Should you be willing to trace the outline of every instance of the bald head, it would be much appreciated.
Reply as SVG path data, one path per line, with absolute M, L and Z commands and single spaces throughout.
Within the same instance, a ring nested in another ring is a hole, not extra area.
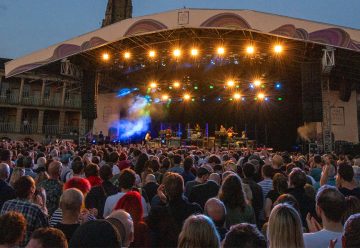
M 126 247 L 128 247 L 133 240 L 134 238 L 134 226 L 133 221 L 129 213 L 121 209 L 120 210 L 116 210 L 111 213 L 107 218 L 113 218 L 119 220 L 123 225 L 124 226 L 126 235 L 125 244 L 122 244 Z
M 149 174 L 146 176 L 145 183 L 154 182 L 156 183 L 156 179 L 154 175 L 153 174 Z
M 10 168 L 8 164 L 4 163 L 0 163 L 0 179 L 3 180 L 7 180 L 10 174 Z
M 216 225 L 217 226 L 223 226 L 225 222 L 226 211 L 225 206 L 219 199 L 215 198 L 210 198 L 206 203 L 204 209 L 204 213 L 212 219 Z
M 38 167 L 45 167 L 46 162 L 46 158 L 44 157 L 40 157 L 37 159 L 37 163 Z
M 58 161 L 54 161 L 52 162 L 51 162 L 48 168 L 48 172 L 50 177 L 54 179 L 58 179 L 60 175 L 61 171 L 61 163 Z
M 220 184 L 221 179 L 219 174 L 217 173 L 214 173 L 210 174 L 208 181 L 209 180 L 215 181 L 219 186 Z
M 65 213 L 69 211 L 77 213 L 75 212 L 78 212 L 79 214 L 82 205 L 83 203 L 84 197 L 81 191 L 77 189 L 73 188 L 71 188 L 64 191 L 60 199 L 60 209 L 61 207 L 63 213 Z

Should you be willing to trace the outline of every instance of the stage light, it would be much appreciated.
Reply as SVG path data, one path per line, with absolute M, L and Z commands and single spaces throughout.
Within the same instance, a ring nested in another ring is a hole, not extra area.
M 126 52 L 125 51 L 124 56 L 125 59 L 129 59 L 131 56 L 130 52 Z
M 253 84 L 255 87 L 260 87 L 261 85 L 261 81 L 259 80 L 255 80 Z
M 228 80 L 230 81 L 227 81 L 227 86 L 229 87 L 233 87 L 235 84 L 236 83 L 232 80 Z
M 212 85 L 210 85 L 209 88 L 212 89 L 215 87 Z
M 222 100 L 220 96 L 219 98 L 218 96 L 217 101 L 221 101 Z
M 241 96 L 239 93 L 235 93 L 233 97 L 234 97 L 234 99 L 238 100 L 242 97 Z
M 162 99 L 163 101 L 167 101 L 169 98 L 169 96 L 165 94 L 163 96 L 162 94 Z
M 225 52 L 225 48 L 223 47 L 218 47 L 217 50 L 218 55 L 223 55 Z
M 247 46 L 246 51 L 247 54 L 252 54 L 256 51 L 255 50 L 254 46 Z
M 257 98 L 261 100 L 263 100 L 265 98 L 265 94 L 263 93 L 258 93 Z
M 194 100 L 196 99 L 192 98 L 192 102 L 196 101 Z
M 107 53 L 103 53 L 102 55 L 102 59 L 106 61 L 110 59 L 110 55 Z
M 174 88 L 179 88 L 180 87 L 180 83 L 177 81 L 173 83 Z
M 277 99 L 278 101 L 282 101 L 284 99 L 282 97 L 278 97 Z
M 244 97 L 242 97 L 242 101 L 245 101 L 247 99 Z
M 274 46 L 274 52 L 278 54 L 282 52 L 283 51 L 283 47 L 280 45 L 278 44 Z
M 150 84 L 150 88 L 155 89 L 157 87 L 157 83 L 155 82 L 151 82 Z
M 276 89 L 280 89 L 281 88 L 281 84 L 280 83 L 276 83 L 275 86 Z
M 180 49 L 176 49 L 173 51 L 173 55 L 176 57 L 178 57 L 182 54 L 181 53 Z
M 150 50 L 148 54 L 150 56 L 148 57 L 154 58 L 156 56 L 156 52 L 154 50 Z
M 185 99 L 183 100 L 188 100 L 192 97 L 188 94 L 184 94 L 183 98 Z
M 267 97 L 264 98 L 265 101 L 269 101 L 269 98 Z
M 191 50 L 191 56 L 195 57 L 195 55 L 196 57 L 199 53 L 198 49 L 194 48 L 192 49 Z
M 198 90 L 198 86 L 194 86 L 194 89 L 197 90 Z

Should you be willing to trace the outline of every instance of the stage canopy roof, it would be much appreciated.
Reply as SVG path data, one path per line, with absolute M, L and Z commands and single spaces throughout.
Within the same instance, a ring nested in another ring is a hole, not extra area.
M 6 63 L 5 68 L 6 78 L 41 67 L 48 64 L 68 57 L 95 49 L 129 37 L 152 33 L 160 31 L 173 30 L 188 28 L 235 30 L 244 30 L 261 33 L 296 40 L 344 49 L 356 52 L 360 52 L 360 30 L 306 20 L 248 10 L 226 10 L 204 9 L 181 9 L 171 11 L 128 19 L 119 22 L 96 30 L 46 48 L 8 62 Z

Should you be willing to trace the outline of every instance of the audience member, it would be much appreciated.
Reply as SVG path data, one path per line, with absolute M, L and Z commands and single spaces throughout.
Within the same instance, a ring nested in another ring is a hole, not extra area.
M 120 234 L 123 233 L 123 236 L 121 236 L 122 242 L 122 247 L 129 247 L 132 242 L 133 242 L 134 238 L 134 226 L 133 221 L 130 215 L 130 214 L 123 210 L 114 210 L 106 219 L 106 220 L 114 225 L 118 228 Z
M 202 184 L 196 185 L 193 187 L 188 198 L 190 202 L 194 202 L 198 203 L 203 209 L 207 200 L 213 197 L 217 197 L 220 187 L 220 179 L 221 181 L 219 174 L 215 173 L 212 173 L 206 182 Z
M 55 228 L 51 228 L 47 227 L 49 228 L 40 228 L 36 230 L 32 233 L 31 238 L 29 242 L 26 247 L 27 248 L 68 248 L 68 243 L 64 234 L 64 233 L 59 230 Z
M 210 175 L 210 171 L 205 167 L 201 167 L 197 169 L 197 174 L 195 179 L 191 181 L 188 181 L 185 186 L 186 186 L 185 191 L 185 196 L 189 197 L 190 194 L 192 189 L 195 185 L 197 185 L 205 183 Z
M 26 220 L 22 214 L 21 213 L 13 212 L 8 212 L 0 217 L 0 247 L 5 248 L 7 248 L 18 247 L 23 240 L 25 236 L 26 228 Z
M 10 186 L 7 182 L 8 178 L 9 180 L 10 172 L 10 168 L 8 164 L 4 163 L 0 163 L 0 209 L 1 209 L 4 203 L 8 200 L 14 199 L 16 197 L 15 192 L 15 191 L 12 186 Z
M 356 182 L 354 178 L 354 172 L 353 168 L 350 164 L 346 163 L 340 163 L 338 167 L 336 180 L 336 184 L 340 192 L 345 196 L 354 196 L 360 199 L 360 188 Z
M 145 191 L 148 198 L 150 202 L 157 193 L 157 188 L 158 190 L 159 185 L 156 180 L 155 175 L 151 174 L 148 174 L 145 179 L 145 185 L 143 187 L 144 191 Z
M 228 231 L 225 226 L 226 216 L 226 209 L 224 204 L 219 199 L 215 198 L 210 198 L 205 204 L 204 210 L 204 214 L 205 214 L 211 218 L 215 225 L 219 235 L 221 241 L 224 239 L 227 232 Z
M 232 225 L 229 231 L 226 235 L 224 240 L 222 244 L 222 248 L 266 248 L 267 246 L 266 238 L 264 236 L 257 228 L 255 225 L 253 225 L 246 223 L 242 223 L 240 224 Z

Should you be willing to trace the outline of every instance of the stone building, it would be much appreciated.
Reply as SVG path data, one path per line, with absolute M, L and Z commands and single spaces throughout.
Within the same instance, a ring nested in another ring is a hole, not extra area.
M 108 0 L 107 8 L 106 9 L 105 18 L 102 23 L 102 27 L 112 24 L 125 19 L 132 18 L 132 0 Z

